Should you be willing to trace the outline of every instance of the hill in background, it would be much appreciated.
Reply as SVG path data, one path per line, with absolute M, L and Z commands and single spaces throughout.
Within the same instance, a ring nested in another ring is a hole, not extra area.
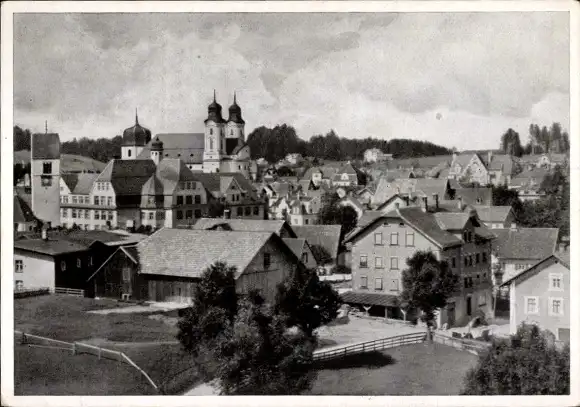
M 73 154 L 61 154 L 61 172 L 101 172 L 107 164 L 100 161 L 98 161 L 89 157 Z M 30 151 L 26 150 L 22 150 L 14 152 L 14 164 L 20 164 L 27 165 L 30 161 Z

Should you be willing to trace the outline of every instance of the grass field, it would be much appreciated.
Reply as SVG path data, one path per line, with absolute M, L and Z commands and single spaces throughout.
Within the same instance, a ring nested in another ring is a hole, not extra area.
M 176 329 L 160 321 L 149 318 L 149 314 L 113 314 L 103 315 L 86 313 L 90 310 L 118 307 L 132 305 L 111 300 L 99 300 L 69 296 L 47 295 L 14 300 L 14 319 L 15 329 L 28 333 L 65 341 L 81 341 L 93 338 L 100 338 L 112 341 L 137 342 L 156 341 L 175 341 Z M 166 313 L 172 315 L 177 312 Z
M 106 359 L 100 359 L 91 355 L 72 355 L 70 351 L 66 350 L 47 348 L 37 348 L 15 343 L 14 364 L 15 395 L 142 395 L 155 394 L 153 387 L 133 368 L 126 364 Z
M 462 391 L 463 378 L 470 367 L 475 365 L 478 357 L 467 352 L 460 351 L 447 346 L 434 343 L 409 345 L 391 349 L 387 351 L 370 353 L 330 361 L 320 367 L 317 379 L 308 394 L 315 395 L 458 395 Z

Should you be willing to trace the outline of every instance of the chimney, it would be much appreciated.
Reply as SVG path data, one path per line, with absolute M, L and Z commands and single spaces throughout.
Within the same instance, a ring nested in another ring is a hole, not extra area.
M 408 207 L 410 203 L 410 199 L 409 196 L 405 196 L 404 198 L 405 202 L 405 206 Z
M 439 210 L 439 197 L 437 193 L 433 193 L 433 199 L 435 203 L 435 209 L 438 210 Z
M 224 209 L 223 218 L 224 219 L 230 219 L 231 215 L 230 209 Z
M 457 200 L 457 207 L 459 210 L 463 210 L 463 204 L 462 197 L 458 197 Z
M 429 199 L 425 196 L 426 197 L 422 197 L 423 204 L 422 208 L 423 212 L 427 212 L 428 210 L 428 205 L 427 200 Z

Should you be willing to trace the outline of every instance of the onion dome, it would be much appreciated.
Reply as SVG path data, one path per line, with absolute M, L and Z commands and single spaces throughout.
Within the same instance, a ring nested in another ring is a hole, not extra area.
M 151 132 L 150 130 L 139 125 L 137 111 L 136 112 L 135 121 L 135 125 L 131 127 L 124 130 L 123 135 L 123 145 L 128 146 L 144 146 L 151 141 Z
M 216 123 L 224 123 L 225 121 L 222 116 L 222 107 L 221 105 L 217 103 L 216 99 L 215 90 L 214 91 L 214 97 L 213 101 L 208 107 L 208 116 L 205 122 L 212 121 Z
M 240 106 L 237 104 L 236 99 L 236 94 L 234 91 L 234 99 L 233 103 L 229 108 L 229 115 L 228 122 L 232 122 L 240 124 L 244 124 L 246 122 L 242 119 L 242 115 Z
M 153 142 L 152 141 L 151 147 L 151 151 L 162 151 L 163 149 L 163 143 L 157 136 Z

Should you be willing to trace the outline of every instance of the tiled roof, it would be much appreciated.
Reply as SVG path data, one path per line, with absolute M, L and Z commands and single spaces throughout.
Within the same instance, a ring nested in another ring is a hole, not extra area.
M 310 246 L 317 245 L 324 247 L 328 252 L 332 258 L 336 258 L 338 255 L 338 250 L 340 241 L 341 225 L 307 225 L 303 226 L 291 226 L 298 238 L 305 238 Z
M 416 169 L 417 168 L 429 169 L 443 162 L 449 162 L 453 159 L 451 155 L 438 155 L 436 156 L 426 156 L 402 159 L 398 158 L 380 164 L 375 167 L 379 168 L 383 168 L 396 169 L 400 168 L 409 169 L 413 167 Z
M 462 240 L 450 233 L 442 229 L 439 225 L 433 213 L 427 212 L 423 212 L 421 208 L 417 207 L 406 207 L 399 210 L 402 219 L 432 240 L 441 247 L 450 247 L 461 244 Z
M 215 196 L 219 196 L 227 190 L 222 189 L 228 187 L 231 179 L 235 179 L 239 186 L 246 194 L 246 196 L 254 199 L 258 198 L 257 192 L 251 182 L 240 173 L 195 173 L 194 175 L 195 179 L 203 184 L 205 188 L 211 192 Z M 221 181 L 225 178 L 225 182 Z
M 500 285 L 504 286 L 508 286 L 515 281 L 517 285 L 517 283 L 528 278 L 532 276 L 534 272 L 538 272 L 556 263 L 560 263 L 569 270 L 570 270 L 569 252 L 565 252 L 563 253 L 559 252 L 550 255 L 530 267 L 519 273 L 514 275 L 505 281 Z
M 141 195 L 143 186 L 156 171 L 156 165 L 151 159 L 135 160 L 119 160 L 115 159 L 110 161 L 107 166 L 98 177 L 96 181 L 106 181 L 111 182 L 116 195 Z
M 510 185 L 515 186 L 526 186 L 532 183 L 539 185 L 543 181 L 544 177 L 550 173 L 549 169 L 541 168 L 534 168 L 530 170 L 525 170 L 512 178 L 510 184 Z
M 28 204 L 19 196 L 15 194 L 14 197 L 14 204 L 13 223 L 22 223 L 33 222 L 37 220 Z
M 440 228 L 444 230 L 462 230 L 465 226 L 469 220 L 470 216 L 466 213 L 439 212 L 433 214 Z
M 289 247 L 296 256 L 296 257 L 301 258 L 304 248 L 306 241 L 306 239 L 302 238 L 285 238 L 281 240 L 283 240 L 285 244 Z
M 14 241 L 14 249 L 19 249 L 52 256 L 68 253 L 78 252 L 87 250 L 87 246 L 67 240 L 49 238 L 48 240 L 38 239 L 23 239 Z
M 484 222 L 505 222 L 512 208 L 511 206 L 490 206 L 472 205 L 477 212 L 479 218 Z
M 502 154 L 493 154 L 491 158 L 491 162 L 484 161 L 487 165 L 488 169 L 493 170 L 500 170 L 507 175 L 511 175 L 515 174 L 517 169 L 517 165 L 515 161 L 513 156 Z
M 389 306 L 399 306 L 399 300 L 397 296 L 388 294 L 372 293 L 355 292 L 351 291 L 346 292 L 341 294 L 342 301 L 345 303 L 359 304 L 366 305 Z
M 471 154 L 459 154 L 453 159 L 452 160 L 450 167 L 453 168 L 458 163 L 461 167 L 462 172 L 468 164 L 471 160 L 473 156 L 473 154 L 469 153 Z
M 60 142 L 59 135 L 55 133 L 51 133 L 43 134 L 36 133 L 31 136 L 31 153 L 32 159 L 60 159 Z
M 191 228 L 195 230 L 207 230 L 220 225 L 228 225 L 234 231 L 257 232 L 265 232 L 274 233 L 280 236 L 282 229 L 292 230 L 284 220 L 270 219 L 272 220 L 244 219 L 230 219 L 208 218 L 199 218 Z
M 203 155 L 205 147 L 205 137 L 204 133 L 160 133 L 155 136 L 154 139 L 159 139 L 163 144 L 163 158 L 180 158 L 187 164 L 201 164 L 203 161 Z M 150 157 L 151 142 L 149 142 L 138 156 L 139 159 L 149 159 Z
M 116 231 L 94 230 L 67 230 L 65 231 L 48 231 L 48 237 L 52 240 L 67 241 L 87 246 L 97 241 L 107 244 L 126 242 L 126 244 L 137 242 L 146 237 L 147 235 L 131 233 L 121 233 Z M 24 234 L 23 233 L 22 238 L 30 240 L 40 240 L 41 234 L 37 232 Z
M 63 173 L 65 174 L 61 174 L 61 178 L 65 183 L 71 192 L 71 194 L 74 189 L 78 181 L 78 173 Z
M 370 210 L 363 212 L 363 213 L 357 224 L 358 227 L 363 227 L 367 225 L 373 221 L 384 214 L 380 211 L 375 211 Z
M 485 205 L 487 206 L 492 205 L 492 188 L 484 187 L 477 187 L 473 188 L 459 188 L 455 190 L 455 199 L 461 197 L 464 204 L 479 205 Z
M 75 194 L 84 195 L 88 195 L 92 189 L 94 181 L 96 180 L 99 174 L 93 173 L 79 173 L 76 184 L 74 188 L 71 192 Z
M 533 259 L 540 260 L 554 253 L 556 247 L 558 235 L 558 228 L 518 228 L 514 230 L 507 228 L 505 229 L 493 229 L 493 233 L 497 236 L 493 244 L 494 251 L 500 259 Z
M 217 262 L 221 261 L 237 268 L 237 277 L 243 273 L 261 248 L 275 235 L 269 232 L 211 231 L 200 230 L 163 228 L 136 245 L 139 256 L 141 274 L 165 275 L 192 278 L 199 278 L 208 267 Z
M 448 179 L 439 179 L 419 178 L 415 180 L 414 192 L 418 196 L 426 196 L 431 199 L 434 194 L 438 194 L 440 199 L 444 197 L 448 187 Z
M 269 185 L 272 189 L 277 195 L 278 196 L 284 196 L 288 193 L 289 193 L 292 187 L 292 185 L 286 182 L 279 182 L 277 181 L 270 184 Z

